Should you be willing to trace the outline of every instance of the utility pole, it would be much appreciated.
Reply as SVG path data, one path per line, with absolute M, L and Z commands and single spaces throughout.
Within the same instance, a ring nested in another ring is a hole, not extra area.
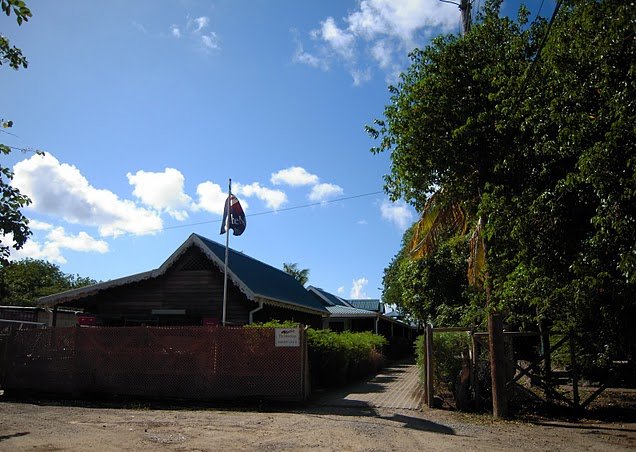
M 464 34 L 468 33 L 471 29 L 472 15 L 472 0 L 460 0 L 460 4 L 454 1 L 446 0 L 439 0 L 440 2 L 453 4 L 459 7 L 461 13 L 462 19 L 462 30 Z
M 471 28 L 472 4 L 471 0 L 461 0 L 461 3 L 458 5 L 461 12 L 462 20 L 463 33 L 465 34 L 469 32 Z

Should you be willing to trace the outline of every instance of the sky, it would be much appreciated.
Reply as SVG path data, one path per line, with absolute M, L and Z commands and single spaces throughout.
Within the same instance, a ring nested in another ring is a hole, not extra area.
M 247 228 L 240 237 L 230 236 L 230 247 L 278 268 L 289 262 L 310 270 L 309 283 L 346 298 L 380 298 L 383 271 L 399 249 L 403 231 L 417 219 L 417 213 L 403 202 L 391 203 L 383 192 L 383 175 L 390 171 L 389 154 L 373 155 L 369 149 L 376 144 L 363 129 L 381 116 L 390 99 L 388 88 L 408 66 L 408 51 L 426 45 L 435 35 L 460 31 L 458 6 L 433 0 L 335 0 L 331 1 L 247 0 L 149 0 L 96 2 L 28 0 L 33 17 L 19 28 L 13 18 L 0 18 L 0 31 L 28 57 L 29 69 L 0 68 L 3 103 L 2 118 L 13 121 L 14 127 L 0 137 L 6 145 L 45 152 L 44 156 L 16 151 L 2 159 L 16 173 L 12 184 L 33 201 L 24 211 L 34 235 L 12 258 L 45 259 L 58 265 L 65 272 L 104 281 L 157 268 L 194 232 L 224 244 L 219 231 L 229 180 L 247 215 Z

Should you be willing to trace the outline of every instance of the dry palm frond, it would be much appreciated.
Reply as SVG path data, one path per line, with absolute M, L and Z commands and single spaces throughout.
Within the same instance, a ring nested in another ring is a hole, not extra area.
M 431 196 L 427 202 L 424 208 L 411 242 L 410 252 L 411 258 L 421 258 L 433 252 L 437 247 L 440 241 L 444 239 L 448 233 L 465 234 L 467 231 L 468 222 L 466 213 L 461 203 L 455 202 L 442 202 L 439 190 Z
M 469 246 L 469 251 L 468 268 L 467 273 L 469 284 L 476 287 L 482 287 L 485 280 L 486 270 L 486 252 L 484 238 L 484 231 L 482 219 L 479 218 L 477 225 L 471 236 Z

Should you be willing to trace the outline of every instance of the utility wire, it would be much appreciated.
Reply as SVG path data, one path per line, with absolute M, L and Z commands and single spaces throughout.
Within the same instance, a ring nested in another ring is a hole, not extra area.
M 252 214 L 245 214 L 248 218 L 270 214 L 301 209 L 338 202 L 376 195 L 385 192 L 381 191 L 375 191 L 346 197 L 336 198 L 331 200 L 312 203 L 279 209 L 275 209 L 259 212 Z M 209 224 L 220 223 L 223 219 L 216 219 L 214 220 L 209 220 L 195 223 L 183 224 L 165 227 L 159 230 L 148 231 L 150 232 L 158 232 L 166 230 L 170 230 L 202 225 Z
M 535 56 L 530 66 L 526 72 L 520 88 L 515 97 L 512 114 L 515 113 L 519 105 L 518 103 L 521 95 L 523 94 L 526 88 L 528 82 L 531 78 L 542 51 L 546 43 L 556 17 L 560 8 L 562 4 L 562 0 L 558 0 L 549 23 L 545 34 L 542 40 Z

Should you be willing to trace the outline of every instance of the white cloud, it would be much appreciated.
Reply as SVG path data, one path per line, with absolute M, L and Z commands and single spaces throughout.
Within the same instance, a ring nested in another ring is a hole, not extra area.
M 176 25 L 172 25 L 170 28 L 171 33 L 173 37 L 178 38 L 182 37 L 181 36 L 181 32 L 180 28 Z
M 29 228 L 33 230 L 49 230 L 53 228 L 51 224 L 37 220 L 31 219 L 29 219 Z
M 354 55 L 353 50 L 355 39 L 354 35 L 346 31 L 339 28 L 332 17 L 329 17 L 321 23 L 321 29 L 314 35 L 326 42 L 337 54 L 346 59 L 352 59 Z
M 67 263 L 66 259 L 62 254 L 62 250 L 66 249 L 78 252 L 89 252 L 106 253 L 109 249 L 107 242 L 100 240 L 94 238 L 84 231 L 79 232 L 77 235 L 70 235 L 65 232 L 64 228 L 60 227 L 56 227 L 47 234 L 43 243 L 36 240 L 29 239 L 20 250 L 11 250 L 11 257 L 15 259 L 29 258 L 38 259 L 43 259 L 61 264 Z
M 366 219 L 362 219 L 356 222 L 358 223 L 356 224 L 361 225 L 367 225 L 368 223 L 368 221 Z
M 275 210 L 278 209 L 287 202 L 287 195 L 283 192 L 279 190 L 274 190 L 261 186 L 259 183 L 255 182 L 248 185 L 243 185 L 237 182 L 233 191 L 238 195 L 242 195 L 248 197 L 256 196 L 260 200 L 264 201 L 267 207 Z
M 316 45 L 316 51 L 307 52 L 301 47 L 302 53 L 296 52 L 294 61 L 317 67 L 317 61 L 311 58 L 302 58 L 300 56 L 320 54 L 325 56 L 323 66 L 329 66 L 332 61 L 340 61 L 354 79 L 354 85 L 359 85 L 371 79 L 371 69 L 363 70 L 357 66 L 357 61 L 362 60 L 359 55 L 368 55 L 378 64 L 379 68 L 393 78 L 395 73 L 399 73 L 402 66 L 408 64 L 407 54 L 414 46 L 422 47 L 430 37 L 441 32 L 447 32 L 458 28 L 459 16 L 456 6 L 437 0 L 358 0 L 358 7 L 339 23 L 331 16 L 320 22 L 320 27 L 308 33 Z
M 210 21 L 208 17 L 204 16 L 202 16 L 196 18 L 192 20 L 192 22 L 196 28 L 192 32 L 197 33 L 201 31 L 208 26 Z
M 219 215 L 223 215 L 224 207 L 228 196 L 227 192 L 224 192 L 221 186 L 210 181 L 206 181 L 198 185 L 197 188 L 198 202 L 191 207 L 195 211 L 202 210 Z M 245 212 L 248 209 L 248 203 L 244 200 L 239 200 Z
M 339 295 L 343 295 L 345 291 L 345 287 L 343 286 L 341 286 L 337 288 L 337 292 Z
M 294 34 L 294 41 L 296 45 L 296 49 L 292 59 L 294 63 L 299 63 L 307 65 L 311 67 L 327 70 L 329 67 L 326 60 L 305 51 L 302 42 L 298 39 L 296 30 L 291 30 Z
M 141 24 L 135 21 L 133 21 L 132 24 L 133 27 L 139 31 L 145 34 L 147 34 L 148 33 L 146 28 Z
M 353 280 L 352 284 L 352 288 L 350 292 L 350 299 L 363 299 L 368 297 L 364 291 L 364 287 L 368 284 L 368 278 L 363 277 Z
M 201 41 L 204 48 L 211 50 L 216 50 L 220 48 L 219 41 L 217 34 L 214 32 L 210 32 L 209 34 L 201 36 Z
M 59 248 L 63 248 L 79 252 L 93 252 L 104 253 L 108 252 L 108 243 L 102 240 L 97 240 L 84 231 L 79 232 L 77 235 L 67 235 L 65 231 L 62 227 L 57 227 L 50 232 L 46 237 L 47 242 L 53 243 Z
M 173 168 L 167 168 L 162 172 L 147 172 L 140 170 L 134 174 L 128 173 L 127 176 L 129 183 L 134 186 L 133 195 L 137 197 L 142 203 L 159 211 L 164 211 L 174 218 L 180 221 L 187 219 L 188 215 L 184 209 L 188 207 L 192 201 L 190 197 L 184 193 L 184 177 L 181 172 Z
M 383 40 L 377 40 L 373 45 L 371 50 L 371 54 L 381 68 L 385 69 L 391 66 L 393 59 L 393 55 L 394 49 L 387 41 Z
M 368 81 L 371 80 L 372 77 L 370 69 L 368 68 L 364 70 L 360 70 L 354 69 L 349 72 L 352 77 L 354 86 L 359 86 Z
M 319 179 L 317 176 L 308 172 L 302 167 L 296 166 L 284 169 L 272 174 L 270 179 L 272 184 L 277 185 L 284 184 L 292 186 L 297 186 L 314 185 L 318 183 Z
M 405 230 L 413 221 L 413 213 L 406 203 L 400 201 L 396 203 L 392 203 L 384 199 L 380 207 L 382 218 L 388 220 L 398 226 L 401 230 Z
M 321 202 L 340 195 L 343 193 L 343 189 L 339 186 L 334 184 L 326 183 L 321 183 L 313 186 L 311 191 L 308 197 L 312 201 L 317 202 Z
M 139 207 L 133 201 L 121 199 L 111 191 L 93 187 L 77 168 L 65 163 L 60 163 L 52 154 L 48 153 L 44 156 L 36 155 L 17 163 L 14 167 L 15 176 L 12 184 L 33 200 L 30 209 L 37 212 L 60 217 L 66 221 L 72 223 L 97 226 L 101 236 L 115 236 L 127 233 L 139 235 L 155 233 L 162 229 L 162 220 L 156 212 Z

